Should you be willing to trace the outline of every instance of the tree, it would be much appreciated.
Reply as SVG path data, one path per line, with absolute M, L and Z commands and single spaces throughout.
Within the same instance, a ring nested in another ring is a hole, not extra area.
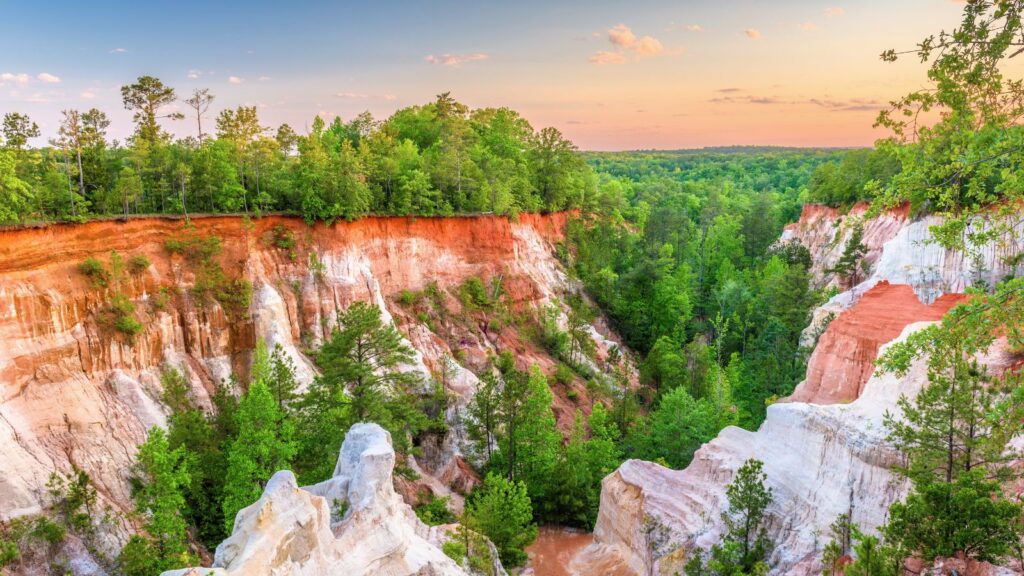
M 26 214 L 26 209 L 32 197 L 32 191 L 30 186 L 18 177 L 16 169 L 17 163 L 13 152 L 0 149 L 0 223 L 8 224 L 19 222 Z
M 30 119 L 27 115 L 15 112 L 3 114 L 2 133 L 4 137 L 4 145 L 19 152 L 26 146 L 29 139 L 39 137 L 40 133 L 38 125 Z
M 323 373 L 312 383 L 309 392 L 296 404 L 300 412 L 301 446 L 299 457 L 300 472 L 311 481 L 318 481 L 330 476 L 334 460 L 333 456 L 350 426 L 359 422 L 374 421 L 389 430 L 400 453 L 407 448 L 409 437 L 426 421 L 422 414 L 408 408 L 414 404 L 411 391 L 419 381 L 418 374 L 403 371 L 402 367 L 411 364 L 414 359 L 413 352 L 393 325 L 382 322 L 380 309 L 370 303 L 356 301 L 338 315 L 337 325 L 317 355 L 317 363 Z
M 900 415 L 887 414 L 885 420 L 890 440 L 905 455 L 906 463 L 897 470 L 912 481 L 912 490 L 904 502 L 893 504 L 885 531 L 888 540 L 930 562 L 937 558 L 959 555 L 984 561 L 997 562 L 1009 554 L 1024 534 L 1016 520 L 1024 510 L 1016 499 L 1012 500 L 1004 493 L 1000 482 L 1020 478 L 1011 465 L 1019 455 L 1010 442 L 1024 433 L 1019 415 L 1023 409 L 1019 403 L 1021 388 L 1008 380 L 994 379 L 969 353 L 962 325 L 950 325 L 952 329 L 937 338 L 929 355 L 928 383 L 914 400 L 902 396 L 898 403 Z
M 133 121 L 137 124 L 135 136 L 141 143 L 151 146 L 165 140 L 167 136 L 160 128 L 158 120 L 163 118 L 174 120 L 183 119 L 183 114 L 176 112 L 161 114 L 160 109 L 174 102 L 176 98 L 174 89 L 165 85 L 157 78 L 150 76 L 140 76 L 135 83 L 121 87 L 121 92 L 123 103 L 126 109 L 133 112 Z
M 858 274 L 865 263 L 863 259 L 868 249 L 862 242 L 863 234 L 863 222 L 857 222 L 853 227 L 849 238 L 846 243 L 842 254 L 833 267 L 829 268 L 826 272 L 838 275 L 848 281 L 851 288 L 857 285 Z
M 83 133 L 84 129 L 82 121 L 82 114 L 76 110 L 65 110 L 62 112 L 63 118 L 59 130 L 59 134 L 66 140 L 71 148 L 75 153 L 77 166 L 78 180 L 78 193 L 83 199 L 85 196 L 85 188 L 83 164 L 82 158 L 83 138 Z M 75 213 L 74 204 L 74 193 L 71 200 L 72 216 Z
M 662 397 L 658 406 L 651 414 L 645 426 L 635 428 L 632 433 L 631 442 L 634 446 L 634 457 L 653 459 L 662 458 L 670 466 L 677 469 L 685 468 L 689 464 L 698 448 L 716 436 L 724 426 L 720 409 L 708 399 L 695 400 L 683 386 L 669 391 Z
M 725 540 L 726 544 L 736 544 L 739 553 L 738 560 L 741 572 L 752 573 L 757 565 L 764 562 L 771 547 L 765 531 L 765 513 L 772 500 L 772 490 L 764 485 L 767 477 L 763 470 L 763 463 L 755 459 L 749 459 L 739 468 L 732 482 L 727 486 L 726 493 L 729 503 L 728 509 L 722 513 L 722 518 L 728 530 Z
M 188 98 L 184 101 L 194 110 L 197 123 L 197 133 L 199 145 L 202 146 L 204 134 L 202 128 L 202 117 L 207 112 L 215 97 L 207 88 L 202 89 L 195 89 L 191 97 Z
M 294 423 L 282 414 L 268 385 L 270 371 L 269 360 L 264 348 L 263 352 L 257 354 L 252 371 L 253 377 L 248 390 L 239 403 L 237 414 L 238 432 L 228 451 L 228 463 L 222 504 L 226 531 L 230 534 L 238 511 L 257 500 L 266 484 L 274 472 L 288 467 L 296 449 L 293 439 Z
M 142 181 L 138 174 L 131 168 L 126 166 L 122 169 L 113 194 L 116 199 L 122 204 L 125 218 L 129 216 L 129 207 L 140 198 L 142 191 Z
M 534 541 L 537 535 L 537 527 L 532 522 L 531 500 L 523 481 L 511 481 L 493 473 L 488 475 L 478 493 L 473 494 L 467 506 L 466 514 L 470 520 L 470 525 L 477 529 L 489 538 L 498 549 L 500 559 L 505 566 L 510 567 L 522 565 L 527 558 L 524 548 Z
M 881 58 L 891 63 L 907 55 L 931 64 L 927 73 L 929 85 L 893 101 L 891 108 L 880 113 L 876 125 L 892 130 L 892 138 L 878 143 L 900 159 L 902 170 L 884 189 L 881 203 L 888 205 L 909 201 L 914 208 L 921 207 L 944 214 L 944 222 L 932 228 L 936 239 L 949 248 L 995 238 L 1007 230 L 1007 223 L 992 226 L 982 234 L 965 234 L 966 223 L 982 208 L 1000 201 L 997 212 L 1007 215 L 1015 210 L 1015 200 L 1021 198 L 1020 174 L 1024 159 L 1021 149 L 1022 130 L 1019 121 L 1024 112 L 1024 81 L 1008 76 L 1007 61 L 1021 54 L 1020 48 L 1024 43 L 1024 4 L 1018 0 L 969 0 L 964 5 L 961 24 L 956 29 L 927 37 L 914 49 L 905 51 L 887 50 Z M 933 123 L 922 121 L 933 111 L 940 119 Z
M 188 551 L 187 525 L 182 514 L 185 508 L 185 498 L 182 491 L 191 483 L 183 448 L 171 449 L 165 431 L 158 427 L 153 427 L 148 434 L 146 442 L 139 446 L 135 471 L 135 487 L 133 494 L 137 513 L 142 516 L 145 534 L 132 536 L 118 559 L 127 576 L 150 576 L 166 570 L 184 567 L 194 563 Z

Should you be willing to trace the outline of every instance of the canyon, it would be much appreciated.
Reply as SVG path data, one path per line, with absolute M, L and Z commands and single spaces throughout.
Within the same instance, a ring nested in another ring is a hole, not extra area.
M 513 350 L 523 370 L 534 363 L 550 374 L 558 363 L 510 322 L 500 323 L 462 309 L 458 290 L 470 277 L 499 288 L 510 315 L 529 323 L 544 307 L 555 306 L 564 320 L 564 297 L 578 290 L 554 255 L 570 213 L 520 214 L 516 219 L 492 216 L 437 218 L 375 218 L 311 226 L 296 218 L 271 216 L 262 218 L 208 217 L 190 220 L 147 218 L 0 231 L 0 422 L 0 458 L 6 469 L 0 477 L 0 521 L 41 512 L 48 504 L 47 482 L 52 472 L 67 476 L 77 469 L 87 473 L 114 521 L 101 548 L 113 554 L 133 529 L 126 517 L 131 508 L 129 477 L 134 452 L 150 427 L 165 425 L 168 411 L 162 400 L 161 372 L 169 365 L 184 372 L 193 395 L 205 406 L 218 383 L 234 374 L 245 379 L 257 340 L 282 349 L 294 361 L 301 386 L 309 383 L 317 372 L 308 355 L 331 333 L 337 313 L 359 299 L 379 306 L 386 321 L 395 324 L 415 351 L 414 369 L 428 379 L 442 369 L 452 402 L 447 414 L 449 433 L 422 447 L 422 455 L 406 462 L 422 480 L 397 483 L 404 497 L 413 503 L 425 493 L 452 497 L 455 507 L 461 503 L 460 494 L 480 481 L 465 462 L 460 414 L 477 383 L 474 371 L 483 369 L 498 350 Z M 230 300 L 201 300 L 196 286 L 208 272 L 168 242 L 218 238 L 220 248 L 209 265 L 221 270 L 230 287 L 252 286 L 249 305 L 232 309 Z M 144 256 L 145 269 L 113 277 L 106 286 L 96 286 L 79 268 L 89 258 L 109 264 L 114 250 L 122 261 Z M 570 427 L 577 407 L 587 411 L 589 395 L 585 383 L 579 380 L 556 387 L 554 406 L 561 427 Z M 133 303 L 141 327 L 133 337 L 115 330 L 103 319 L 112 299 L 121 295 Z M 599 318 L 590 329 L 597 349 L 597 370 L 611 369 L 603 363 L 617 343 Z M 407 296 L 426 291 L 439 295 L 440 306 L 428 310 L 409 304 Z
M 418 482 L 391 479 L 396 456 L 384 431 L 372 426 L 350 431 L 333 478 L 320 485 L 300 488 L 289 471 L 276 474 L 260 499 L 239 514 L 233 535 L 218 548 L 212 569 L 192 569 L 175 574 L 259 574 L 267 566 L 297 574 L 321 574 L 345 566 L 345 572 L 459 574 L 463 571 L 440 552 L 444 530 L 423 525 L 408 508 L 424 493 L 452 497 L 453 504 L 479 480 L 468 465 L 460 414 L 477 386 L 476 376 L 497 350 L 513 350 L 521 367 L 536 364 L 550 374 L 558 363 L 514 325 L 465 310 L 458 290 L 471 277 L 499 287 L 509 311 L 526 318 L 551 305 L 564 321 L 566 296 L 580 291 L 555 255 L 571 214 L 522 215 L 518 217 L 376 218 L 310 226 L 297 219 L 275 216 L 253 219 L 206 217 L 191 221 L 152 218 L 0 231 L 0 418 L 0 457 L 8 472 L 0 477 L 0 521 L 40 512 L 47 504 L 46 484 L 51 472 L 87 471 L 117 523 L 107 536 L 106 550 L 115 550 L 131 532 L 129 470 L 135 449 L 149 427 L 167 423 L 160 374 L 167 365 L 182 369 L 195 396 L 207 405 L 217 383 L 235 374 L 244 379 L 257 341 L 281 347 L 295 363 L 302 385 L 317 375 L 309 354 L 329 335 L 338 312 L 357 300 L 376 304 L 416 351 L 415 369 L 427 378 L 443 370 L 453 401 L 448 413 L 449 433 L 427 445 L 407 464 L 422 475 Z M 913 395 L 927 379 L 920 360 L 905 376 L 877 373 L 872 362 L 886 346 L 935 321 L 962 300 L 965 288 L 1019 273 L 1016 257 L 1024 246 L 1012 233 L 967 255 L 929 241 L 936 217 L 914 218 L 906 207 L 872 216 L 865 205 L 847 211 L 806 205 L 799 221 L 785 228 L 780 242 L 798 241 L 811 252 L 813 283 L 836 293 L 813 314 L 803 340 L 810 354 L 806 377 L 791 395 L 769 406 L 767 419 L 756 432 L 730 427 L 700 449 L 686 470 L 672 470 L 651 462 L 628 460 L 603 480 L 599 515 L 593 535 L 546 529 L 531 551 L 537 576 L 580 574 L 680 574 L 694 547 L 707 548 L 721 537 L 726 484 L 747 458 L 762 459 L 775 499 L 768 512 L 774 574 L 816 574 L 828 526 L 844 512 L 869 531 L 883 523 L 888 506 L 907 489 L 890 471 L 899 457 L 886 441 L 882 418 L 902 394 Z M 228 278 L 244 280 L 253 288 L 249 304 L 241 310 L 195 296 L 201 270 L 182 253 L 168 249 L 168 239 L 220 238 L 216 262 Z M 88 257 L 108 261 L 112 250 L 125 257 L 145 256 L 147 268 L 98 287 L 78 268 Z M 831 271 L 856 225 L 862 226 L 868 268 L 862 281 L 848 287 Z M 614 356 L 635 383 L 634 362 L 599 316 L 589 330 L 597 348 L 595 369 L 608 373 Z M 569 429 L 575 411 L 591 405 L 585 383 L 577 381 L 554 387 L 554 408 L 560 428 Z M 116 293 L 135 303 L 142 330 L 131 339 L 111 328 L 102 315 Z M 998 346 L 983 361 L 996 371 L 1016 360 Z M 366 503 L 332 520 L 332 500 Z M 417 304 L 425 291 L 440 295 L 441 308 Z M 356 548 L 367 552 L 354 558 L 339 553 Z M 87 553 L 67 552 L 86 565 Z M 353 544 L 356 534 L 374 544 Z

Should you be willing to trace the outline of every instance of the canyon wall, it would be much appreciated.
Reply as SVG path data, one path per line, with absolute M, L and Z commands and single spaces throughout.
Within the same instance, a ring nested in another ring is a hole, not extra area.
M 448 363 L 446 385 L 456 398 L 448 416 L 453 424 L 477 382 L 472 370 L 482 369 L 497 350 L 511 349 L 523 363 L 536 363 L 551 372 L 556 362 L 510 323 L 496 323 L 461 310 L 458 287 L 469 277 L 499 281 L 511 312 L 529 317 L 541 306 L 559 306 L 566 291 L 575 290 L 554 254 L 569 214 L 521 215 L 515 220 L 493 216 L 438 218 L 368 218 L 354 222 L 309 226 L 295 218 L 269 217 L 250 220 L 231 217 L 194 218 L 188 227 L 181 220 L 152 218 L 0 231 L 0 454 L 6 473 L 0 476 L 0 520 L 39 512 L 46 503 L 45 485 L 51 472 L 69 474 L 74 466 L 89 473 L 104 503 L 120 514 L 131 509 L 127 479 L 135 449 L 149 427 L 166 423 L 167 412 L 162 402 L 161 370 L 168 365 L 183 370 L 197 399 L 206 403 L 217 383 L 235 373 L 244 381 L 257 339 L 283 348 L 296 364 L 300 381 L 306 385 L 317 372 L 308 355 L 331 333 L 337 313 L 356 300 L 373 301 L 400 330 L 417 353 L 414 369 L 428 375 Z M 421 471 L 432 489 L 467 488 L 476 480 L 461 458 L 460 427 L 451 425 L 452 432 L 408 464 Z M 168 250 L 168 240 L 219 237 L 222 248 L 214 260 L 230 289 L 217 300 L 202 301 L 195 288 L 206 272 L 185 254 Z M 93 285 L 78 267 L 89 257 L 107 263 L 114 249 L 127 262 L 134 256 L 146 256 L 146 269 L 119 274 L 104 287 Z M 570 426 L 575 408 L 589 406 L 585 383 L 579 381 L 555 389 L 558 422 Z M 132 302 L 142 330 L 132 339 L 112 328 L 105 315 L 118 294 Z M 440 298 L 445 314 L 415 309 L 406 296 L 428 288 Z M 614 343 L 599 320 L 593 332 L 599 350 L 598 369 Z M 236 278 L 252 283 L 252 299 L 238 310 L 228 305 L 238 294 Z
M 862 222 L 869 266 L 860 283 L 836 295 L 815 312 L 804 342 L 817 345 L 809 360 L 807 376 L 791 397 L 769 407 L 764 424 L 754 433 L 731 426 L 699 450 L 686 470 L 671 470 L 654 463 L 630 460 L 604 479 L 594 543 L 573 560 L 575 572 L 583 574 L 613 566 L 646 576 L 680 574 L 694 547 L 707 549 L 725 533 L 721 514 L 728 504 L 724 490 L 744 460 L 761 459 L 775 498 L 768 511 L 768 534 L 775 544 L 770 559 L 775 574 L 818 574 L 830 524 L 844 512 L 870 533 L 883 522 L 889 505 L 904 495 L 907 486 L 890 471 L 899 456 L 887 443 L 882 415 L 895 407 L 900 394 L 914 395 L 928 381 L 925 367 L 919 359 L 907 375 L 875 374 L 873 361 L 888 343 L 941 318 L 947 310 L 961 300 L 964 288 L 980 281 L 990 283 L 1017 272 L 1016 255 L 1024 252 L 1024 244 L 1013 233 L 975 250 L 971 256 L 930 243 L 929 227 L 940 222 L 936 216 L 914 220 L 905 208 L 866 218 L 866 206 L 858 206 L 845 215 L 827 207 L 805 206 L 801 220 L 785 229 L 781 241 L 798 240 L 810 250 L 813 260 L 812 272 L 817 286 L 849 287 L 829 271 L 843 251 L 855 221 Z M 1012 359 L 998 348 L 982 361 L 995 371 L 1004 368 Z

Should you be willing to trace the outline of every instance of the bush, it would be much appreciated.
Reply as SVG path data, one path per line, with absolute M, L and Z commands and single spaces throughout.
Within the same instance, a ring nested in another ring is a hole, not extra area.
M 222 242 L 220 238 L 216 236 L 203 237 L 195 234 L 185 236 L 176 238 L 172 238 L 165 241 L 165 248 L 173 254 L 179 254 L 183 256 L 188 260 L 195 263 L 207 263 L 220 253 L 222 246 Z
M 565 386 L 570 385 L 574 379 L 574 372 L 569 366 L 561 362 L 557 367 L 554 376 L 556 382 Z
M 446 497 L 439 498 L 433 495 L 430 500 L 424 504 L 413 508 L 420 520 L 429 525 L 433 526 L 451 523 L 455 521 L 455 517 L 448 507 L 450 498 Z
M 274 247 L 287 252 L 290 259 L 295 261 L 296 255 L 295 248 L 297 244 L 293 232 L 283 225 L 278 223 L 271 231 L 271 242 Z
M 150 260 L 144 255 L 134 255 L 129 259 L 128 270 L 133 275 L 139 275 L 146 271 L 151 264 Z
M 78 268 L 80 272 L 88 278 L 93 288 L 103 288 L 108 286 L 112 278 L 111 273 L 102 262 L 95 258 L 90 257 L 79 264 Z

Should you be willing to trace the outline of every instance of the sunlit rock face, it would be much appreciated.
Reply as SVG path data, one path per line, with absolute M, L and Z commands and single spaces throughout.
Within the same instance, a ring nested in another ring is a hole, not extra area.
M 287 470 L 278 472 L 271 478 L 259 500 L 238 512 L 231 536 L 217 547 L 213 567 L 165 571 L 164 576 L 215 574 L 230 576 L 267 576 L 285 574 L 293 576 L 372 575 L 403 576 L 417 574 L 444 576 L 463 576 L 467 573 L 441 551 L 443 534 L 423 524 L 393 488 L 394 452 L 389 434 L 377 424 L 358 424 L 348 431 L 332 478 L 314 486 L 299 487 L 293 474 Z
M 500 349 L 513 351 L 523 363 L 536 363 L 551 373 L 556 362 L 512 324 L 494 327 L 438 318 L 430 326 L 400 302 L 402 292 L 437 285 L 453 315 L 459 313 L 458 287 L 468 278 L 498 279 L 514 312 L 529 312 L 558 302 L 573 286 L 554 253 L 570 214 L 520 215 L 515 220 L 494 216 L 438 218 L 368 218 L 348 223 L 308 226 L 299 219 L 273 216 L 249 220 L 233 217 L 193 218 L 189 234 L 221 238 L 222 249 L 216 260 L 229 278 L 243 278 L 253 285 L 249 309 L 229 316 L 215 300 L 200 307 L 192 296 L 197 267 L 166 248 L 167 241 L 187 234 L 182 220 L 151 218 L 0 231 L 0 444 L 0 458 L 6 473 L 0 476 L 0 520 L 38 512 L 46 502 L 45 484 L 52 471 L 68 474 L 74 465 L 90 474 L 104 504 L 123 514 L 132 508 L 127 478 L 135 450 L 149 427 L 166 424 L 167 411 L 162 402 L 161 368 L 168 365 L 184 371 L 196 400 L 206 406 L 218 382 L 235 372 L 245 379 L 257 339 L 282 348 L 293 360 L 303 386 L 317 373 L 306 353 L 316 349 L 334 328 L 336 315 L 354 301 L 368 301 L 380 307 L 385 320 L 395 324 L 417 353 L 412 369 L 427 376 L 438 371 L 443 358 L 454 359 L 445 383 L 454 400 L 448 414 L 450 434 L 423 448 L 424 457 L 409 464 L 423 473 L 432 490 L 467 489 L 478 481 L 462 456 L 464 439 L 457 418 L 476 387 L 474 372 Z M 94 288 L 77 267 L 88 257 L 107 262 L 113 249 L 125 260 L 140 254 L 152 263 L 139 274 L 125 273 L 116 286 Z M 142 329 L 132 343 L 98 320 L 116 291 L 133 301 Z M 576 406 L 589 407 L 587 387 L 581 382 L 573 385 L 578 400 L 557 389 L 554 403 L 560 426 L 570 427 Z M 594 332 L 599 356 L 604 357 L 614 342 L 600 324 Z M 273 238 L 287 234 L 295 245 L 283 248 Z M 122 526 L 121 541 L 130 528 Z

